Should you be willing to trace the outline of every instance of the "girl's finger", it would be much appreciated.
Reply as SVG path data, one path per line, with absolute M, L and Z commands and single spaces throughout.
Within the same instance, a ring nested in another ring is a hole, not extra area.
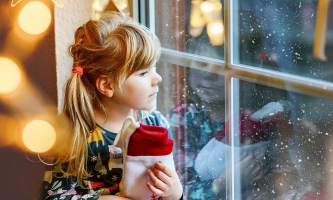
M 156 163 L 155 162 L 154 168 L 155 168 L 162 172 L 167 176 L 172 177 L 174 175 L 174 171 L 173 171 L 165 165 L 160 161 Z
M 261 179 L 263 175 L 263 171 L 260 171 L 258 175 L 257 173 L 253 178 L 252 181 L 253 183 L 256 182 Z
M 248 165 L 252 162 L 253 162 L 253 158 L 252 155 L 247 155 L 246 157 L 242 158 L 242 160 L 240 162 L 241 164 Z
M 162 191 L 165 191 L 167 189 L 167 185 L 161 180 L 160 179 L 158 176 L 157 177 L 154 171 L 153 173 L 153 170 L 149 169 L 148 171 L 148 175 L 150 180 L 150 183 L 156 188 Z M 154 170 L 155 172 L 157 170 Z
M 163 193 L 164 192 L 154 186 L 152 183 L 148 182 L 147 185 L 148 189 L 154 194 L 161 196 Z

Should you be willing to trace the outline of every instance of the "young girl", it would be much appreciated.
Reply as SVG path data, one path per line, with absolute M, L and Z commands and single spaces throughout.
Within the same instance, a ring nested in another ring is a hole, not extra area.
M 67 82 L 63 110 L 61 117 L 69 123 L 62 123 L 62 135 L 61 139 L 56 146 L 57 156 L 56 165 L 45 172 L 41 198 L 46 199 L 125 199 L 114 195 L 119 191 L 119 183 L 121 179 L 122 171 L 121 167 L 122 151 L 113 145 L 115 137 L 120 130 L 126 117 L 131 116 L 142 123 L 149 125 L 163 126 L 169 129 L 169 125 L 163 116 L 157 111 L 149 112 L 154 106 L 154 101 L 158 92 L 158 85 L 162 80 L 161 76 L 155 72 L 154 66 L 160 55 L 160 44 L 156 36 L 150 32 L 147 28 L 116 12 L 105 12 L 99 21 L 90 21 L 78 28 L 75 34 L 75 42 L 70 48 L 70 52 L 74 59 L 72 74 Z M 162 163 L 158 162 L 147 172 L 150 182 L 137 184 L 146 184 L 150 191 L 164 199 L 177 200 L 182 198 L 182 187 L 176 172 L 167 167 Z

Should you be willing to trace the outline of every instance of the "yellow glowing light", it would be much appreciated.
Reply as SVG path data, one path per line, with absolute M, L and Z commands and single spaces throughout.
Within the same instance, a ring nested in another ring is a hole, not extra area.
M 52 0 L 57 6 L 62 7 L 63 7 L 63 2 L 62 4 L 61 0 Z M 12 0 L 11 5 L 13 8 L 15 6 L 23 0 Z
M 207 24 L 207 33 L 209 37 L 210 41 L 213 46 L 219 46 L 224 44 L 224 28 L 222 20 L 220 19 L 221 20 L 212 21 Z
M 193 27 L 200 27 L 204 26 L 206 21 L 202 17 L 197 15 L 193 15 L 193 16 L 190 21 L 190 25 Z
M 51 13 L 49 9 L 44 3 L 37 1 L 31 1 L 24 6 L 20 13 L 18 18 L 18 22 L 21 28 L 26 32 L 30 34 L 39 34 L 45 31 L 49 26 L 51 22 Z
M 0 115 L 0 146 L 7 146 L 13 143 L 17 140 L 18 132 L 18 125 L 15 120 L 8 116 L 2 115 Z
M 211 12 L 213 10 L 213 6 L 210 2 L 204 1 L 206 2 L 203 2 L 201 6 L 201 10 L 204 12 Z
M 16 89 L 17 89 L 21 81 L 21 73 L 19 68 L 13 61 L 9 59 L 4 57 L 0 57 L 0 94 L 7 94 L 12 92 Z
M 214 23 L 213 23 L 209 26 L 209 30 L 207 31 L 209 31 L 213 34 L 221 34 L 223 31 L 223 27 L 222 23 L 218 22 Z
M 22 138 L 25 145 L 31 151 L 40 153 L 45 152 L 52 148 L 55 142 L 56 138 L 56 132 L 53 126 L 48 123 L 48 122 L 41 120 L 35 120 L 27 124 L 23 131 Z
M 127 8 L 128 4 L 127 0 L 112 0 L 116 7 L 121 10 L 123 11 L 124 10 Z
M 95 9 L 99 11 L 103 11 L 104 7 L 98 2 L 96 2 L 92 4 L 92 7 Z
M 222 4 L 219 2 L 215 2 L 213 7 L 214 7 L 215 12 L 216 11 L 220 11 L 222 8 Z
M 57 6 L 62 7 L 63 7 L 63 2 L 62 4 L 61 0 L 52 0 Z
M 92 4 L 92 14 L 91 19 L 95 21 L 99 20 L 101 16 L 102 13 L 106 7 L 109 3 L 110 0 L 94 0 Z
M 201 2 L 201 0 L 192 0 L 191 2 L 192 6 L 194 4 L 195 5 L 199 5 Z

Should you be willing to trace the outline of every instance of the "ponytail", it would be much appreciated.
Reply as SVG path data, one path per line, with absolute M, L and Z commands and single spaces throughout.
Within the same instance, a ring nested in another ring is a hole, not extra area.
M 95 91 L 91 84 L 83 75 L 81 78 L 79 74 L 73 73 L 67 82 L 66 87 L 64 101 L 63 115 L 68 117 L 70 128 L 72 132 L 68 138 L 70 142 L 67 148 L 69 152 L 64 152 L 65 154 L 60 154 L 59 159 L 60 163 L 66 163 L 66 165 L 61 165 L 60 168 L 64 175 L 65 176 L 75 176 L 78 178 L 78 182 L 82 187 L 82 179 L 89 177 L 89 173 L 86 166 L 87 162 L 86 162 L 88 155 L 88 150 L 87 143 L 89 135 L 95 128 L 96 126 L 94 118 L 93 105 L 92 99 L 95 95 Z

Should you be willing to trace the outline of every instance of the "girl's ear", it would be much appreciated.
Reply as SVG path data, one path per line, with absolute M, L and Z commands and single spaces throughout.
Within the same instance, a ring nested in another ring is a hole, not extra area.
M 110 80 L 111 79 L 104 75 L 99 76 L 96 80 L 96 87 L 99 92 L 104 95 L 108 97 L 112 97 L 114 92 L 114 90 L 112 84 Z

